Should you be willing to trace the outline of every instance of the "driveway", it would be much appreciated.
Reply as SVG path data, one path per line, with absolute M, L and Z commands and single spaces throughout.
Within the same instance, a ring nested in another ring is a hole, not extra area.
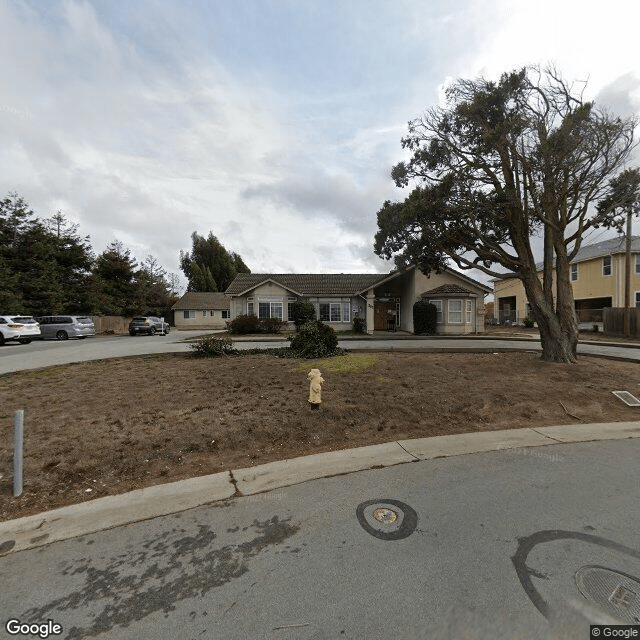
M 8 343 L 0 348 L 0 374 L 27 369 L 33 369 L 51 366 L 98 359 L 158 353 L 185 352 L 189 351 L 189 344 L 184 341 L 211 332 L 199 331 L 172 331 L 166 336 L 159 335 L 151 336 L 100 336 L 84 339 L 72 339 L 65 341 L 48 341 L 36 340 L 27 345 Z
M 0 348 L 0 374 L 16 371 L 97 359 L 159 353 L 190 352 L 188 340 L 212 331 L 173 331 L 167 336 L 100 336 L 83 340 L 53 341 L 35 341 L 28 345 L 9 343 Z M 536 340 L 513 340 L 476 337 L 468 338 L 438 338 L 405 337 L 394 339 L 351 339 L 339 341 L 339 346 L 353 350 L 418 351 L 462 351 L 485 352 L 519 350 L 541 351 L 540 342 Z M 602 356 L 640 362 L 640 349 L 631 347 L 596 344 L 578 344 L 578 354 Z M 239 349 L 284 347 L 290 344 L 285 340 L 267 339 L 263 340 L 237 340 L 234 345 Z

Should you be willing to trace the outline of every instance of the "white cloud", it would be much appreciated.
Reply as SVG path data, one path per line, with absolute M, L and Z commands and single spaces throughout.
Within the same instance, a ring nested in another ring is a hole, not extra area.
M 177 271 L 179 249 L 189 249 L 191 231 L 216 234 L 226 247 L 239 253 L 254 271 L 368 271 L 386 268 L 372 253 L 376 212 L 386 198 L 402 198 L 389 177 L 390 168 L 404 156 L 399 143 L 409 121 L 438 100 L 443 84 L 454 78 L 497 74 L 525 63 L 555 61 L 567 78 L 589 76 L 595 93 L 614 107 L 638 109 L 638 76 L 634 19 L 619 21 L 624 2 L 614 0 L 596 15 L 585 3 L 515 3 L 469 0 L 460 3 L 370 2 L 249 3 L 237 14 L 251 18 L 251 24 L 236 22 L 236 13 L 224 5 L 164 3 L 122 5 L 99 1 L 56 0 L 46 3 L 0 3 L 0 92 L 0 161 L 3 167 L 2 192 L 17 190 L 43 218 L 60 209 L 89 235 L 98 253 L 113 239 L 121 239 L 141 260 L 150 252 L 169 270 Z M 264 30 L 270 19 L 279 29 L 276 36 Z

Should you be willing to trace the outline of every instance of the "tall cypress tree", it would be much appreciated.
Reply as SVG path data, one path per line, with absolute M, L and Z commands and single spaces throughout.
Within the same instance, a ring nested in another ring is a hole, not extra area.
M 180 264 L 182 270 L 189 281 L 188 291 L 225 291 L 231 282 L 238 273 L 250 273 L 249 269 L 237 253 L 229 253 L 211 231 L 206 239 L 195 231 L 192 235 L 192 252 L 180 252 Z

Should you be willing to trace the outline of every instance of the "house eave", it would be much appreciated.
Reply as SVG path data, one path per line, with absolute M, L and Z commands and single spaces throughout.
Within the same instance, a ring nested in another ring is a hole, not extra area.
M 280 282 L 272 278 L 268 278 L 256 284 L 255 284 L 240 292 L 227 294 L 231 297 L 240 297 L 245 295 L 259 287 L 269 283 L 275 284 L 292 293 L 300 297 L 304 297 L 304 295 L 299 292 L 292 289 L 286 286 Z

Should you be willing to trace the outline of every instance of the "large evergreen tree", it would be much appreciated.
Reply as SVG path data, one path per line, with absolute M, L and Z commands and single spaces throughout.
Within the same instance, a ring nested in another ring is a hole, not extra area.
M 131 256 L 130 250 L 126 249 L 120 241 L 113 241 L 96 259 L 93 272 L 96 282 L 99 311 L 105 315 L 118 315 L 129 316 L 137 312 L 135 278 L 137 263 Z
M 0 274 L 2 285 L 0 289 L 0 298 L 1 308 L 9 313 L 27 313 L 20 285 L 19 271 L 21 259 L 18 246 L 22 236 L 33 222 L 34 215 L 26 202 L 15 193 L 10 193 L 0 201 Z
M 119 242 L 112 242 L 95 260 L 88 236 L 80 237 L 77 225 L 70 224 L 60 211 L 47 220 L 40 220 L 18 194 L 11 193 L 0 201 L 0 310 L 7 313 L 41 315 L 68 313 L 86 314 L 97 313 L 112 315 L 150 314 L 170 317 L 170 307 L 177 300 L 176 275 L 170 283 L 165 271 L 154 256 L 148 256 L 139 267 L 129 251 Z M 210 270 L 206 267 L 209 280 L 213 281 Z
M 153 255 L 148 255 L 135 273 L 134 280 L 136 288 L 136 313 L 160 316 L 169 318 L 172 304 L 177 301 L 177 297 L 172 290 L 172 286 L 168 280 L 167 273 L 160 265 L 157 259 Z
M 13 313 L 29 313 L 35 315 L 43 315 L 52 313 L 90 311 L 92 306 L 87 285 L 91 263 L 91 251 L 88 239 L 78 237 L 75 226 L 69 225 L 61 212 L 46 222 L 37 219 L 24 200 L 15 194 L 10 194 L 0 202 L 0 276 L 3 284 L 0 294 L 1 308 Z
M 228 252 L 215 236 L 210 232 L 206 239 L 195 231 L 192 235 L 192 252 L 180 252 L 180 262 L 181 268 L 188 280 L 188 291 L 225 291 L 231 282 L 238 273 L 250 273 L 249 269 L 238 254 Z
M 95 310 L 97 301 L 93 295 L 90 284 L 91 280 L 91 270 L 93 263 L 93 256 L 89 236 L 80 237 L 77 231 L 79 226 L 70 224 L 59 210 L 52 218 L 47 221 L 49 230 L 54 239 L 55 251 L 55 267 L 57 278 L 62 285 L 62 300 L 58 310 L 52 310 L 48 313 L 64 312 L 69 313 L 90 313 Z
M 620 212 L 627 210 L 635 198 L 634 171 L 621 184 L 618 179 L 633 147 L 633 132 L 637 120 L 616 118 L 586 101 L 552 69 L 529 68 L 503 75 L 497 83 L 485 80 L 458 80 L 447 91 L 447 106 L 434 108 L 409 124 L 409 133 L 401 143 L 412 155 L 408 162 L 400 162 L 391 173 L 398 187 L 414 182 L 416 187 L 403 202 L 385 202 L 378 215 L 375 250 L 381 257 L 395 257 L 398 267 L 417 262 L 426 273 L 453 260 L 461 269 L 477 268 L 494 277 L 502 275 L 493 266 L 499 264 L 521 280 L 540 332 L 544 360 L 570 363 L 576 360 L 578 330 L 570 277 L 570 262 L 577 254 L 587 231 L 600 226 L 620 225 Z M 537 235 L 544 240 L 543 277 L 540 281 L 531 239 Z

